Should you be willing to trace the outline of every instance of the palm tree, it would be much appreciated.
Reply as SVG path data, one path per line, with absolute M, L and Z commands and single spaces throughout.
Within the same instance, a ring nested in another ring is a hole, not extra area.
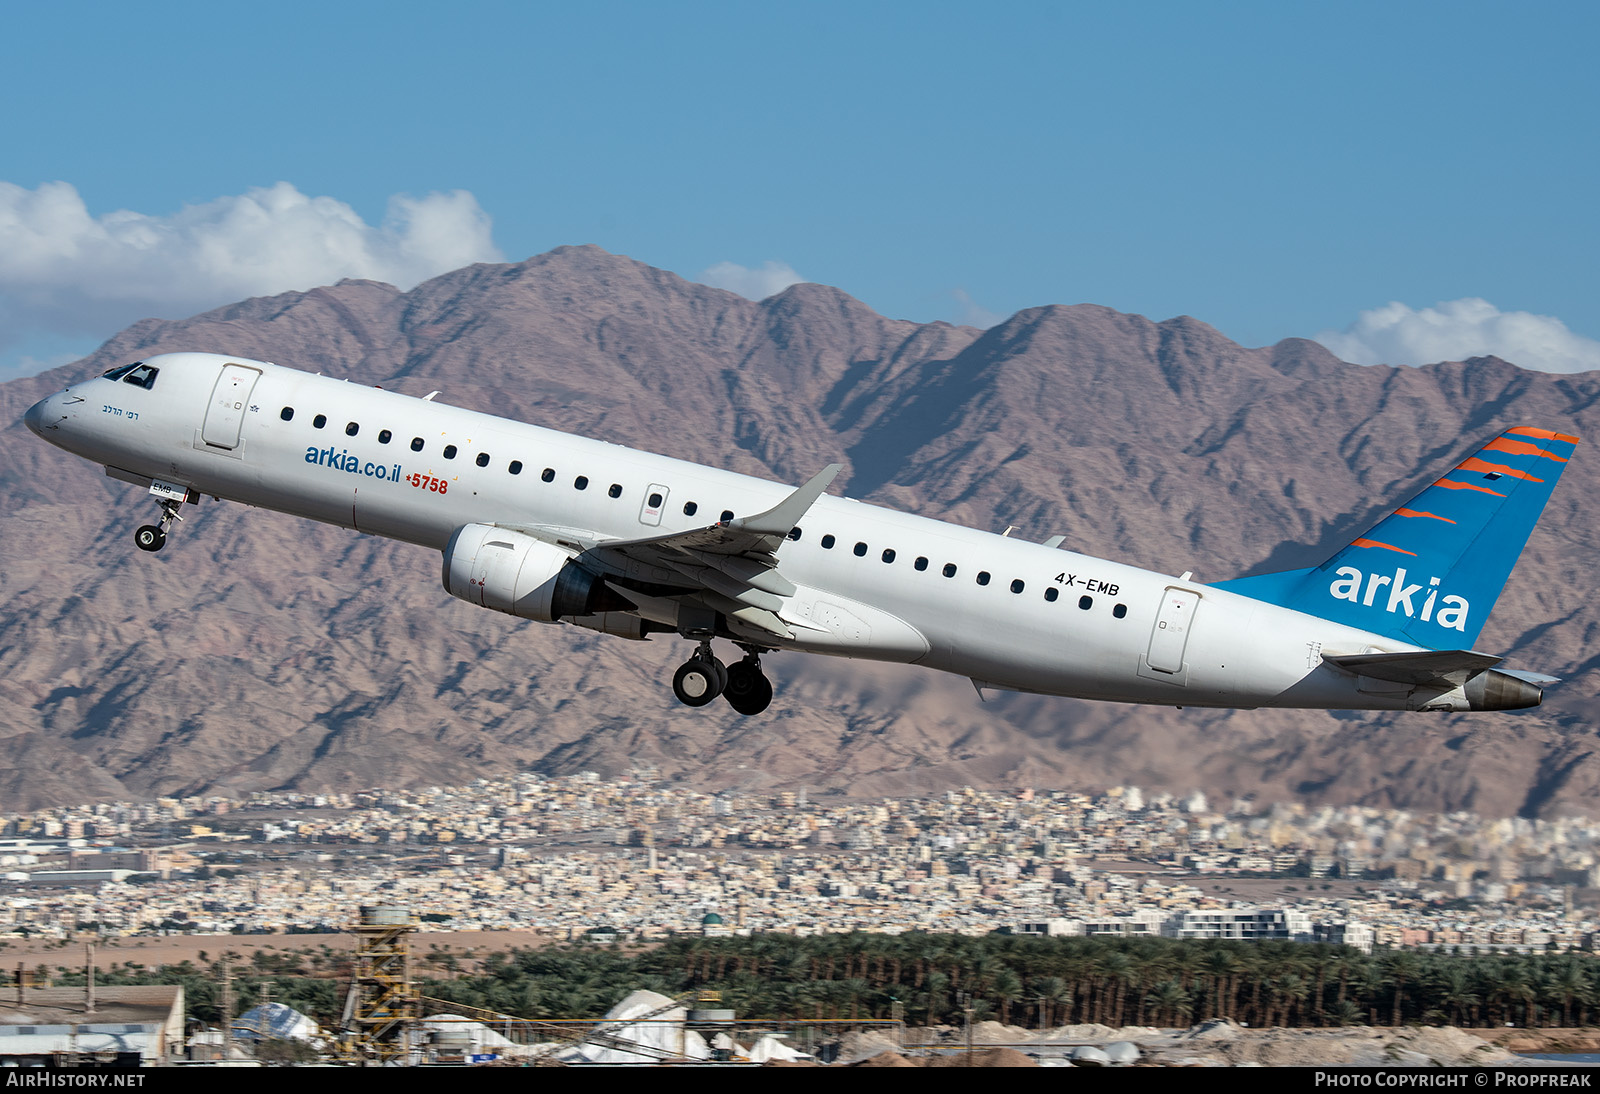
M 1202 968 L 1212 982 L 1212 1004 L 1210 1017 L 1226 1016 L 1233 1008 L 1233 995 L 1231 991 L 1231 979 L 1238 967 L 1235 957 L 1228 948 L 1218 946 L 1207 951 L 1202 960 Z
M 1476 1006 L 1480 999 L 1472 990 L 1472 979 L 1469 968 L 1458 962 L 1451 962 L 1444 965 L 1436 987 L 1438 1003 L 1449 1011 L 1452 1025 L 1461 1026 L 1467 1008 Z
M 1289 971 L 1274 979 L 1271 985 L 1274 1001 L 1280 1007 L 1278 1024 L 1285 1026 L 1291 1025 L 1291 1019 L 1296 1009 L 1303 1006 L 1309 990 L 1309 984 L 1297 972 Z
M 944 973 L 935 971 L 929 974 L 925 980 L 925 989 L 917 998 L 918 1007 L 924 1011 L 926 1025 L 940 1024 L 946 1009 L 946 996 L 950 989 L 950 980 Z
M 1190 942 L 1185 942 L 1164 948 L 1171 968 L 1176 972 L 1179 984 L 1187 993 L 1190 989 L 1192 981 L 1201 967 L 1203 954 L 1199 947 Z
M 1329 968 L 1336 959 L 1332 948 L 1325 944 L 1317 944 L 1307 960 L 1315 974 L 1315 983 L 1312 996 L 1313 1004 L 1313 1015 L 1316 1025 L 1320 1026 L 1324 1024 L 1324 1011 L 1326 976 Z
M 1059 1009 L 1070 1005 L 1072 998 L 1069 986 L 1063 978 L 1055 976 L 1045 976 L 1034 981 L 1033 988 L 1041 1005 L 1040 1024 L 1041 1029 L 1051 1028 L 1058 1023 L 1052 1021 L 1052 1017 L 1059 1015 Z
M 1087 1020 L 1088 1008 L 1093 987 L 1092 961 L 1080 949 L 1074 948 L 1063 957 L 1060 963 L 1064 977 L 1070 985 L 1069 994 L 1074 1002 L 1067 1016 L 1069 1020 L 1076 1018 Z
M 1367 1016 L 1367 1024 L 1374 1026 L 1378 1025 L 1377 1007 L 1379 999 L 1389 987 L 1389 982 L 1384 976 L 1377 962 L 1372 960 L 1365 960 L 1357 967 L 1356 972 L 1359 978 L 1355 988 L 1357 997 L 1363 1003 Z
M 1583 968 L 1575 959 L 1569 957 L 1560 964 L 1555 976 L 1555 985 L 1557 993 L 1562 1002 L 1562 1026 L 1572 1027 L 1571 1014 L 1572 1004 L 1575 1000 L 1579 1002 L 1581 1013 L 1587 1000 L 1590 988 L 1588 979 Z
M 1011 967 L 1001 966 L 994 975 L 990 989 L 993 995 L 1000 1000 L 1000 1022 L 1009 1023 L 1009 1009 L 1011 1002 L 1023 992 L 1022 980 Z
M 1346 999 L 1336 1002 L 1332 1012 L 1335 1022 L 1341 1026 L 1348 1026 L 1360 1023 L 1361 1015 L 1361 1009 L 1353 1000 Z
M 861 999 L 870 992 L 870 985 L 864 977 L 850 977 L 838 983 L 839 992 L 843 999 L 848 1001 L 850 1009 L 849 1018 L 854 1019 L 859 1018 L 859 1007 Z
M 1187 1025 L 1192 1011 L 1189 992 L 1177 979 L 1167 979 L 1157 986 L 1154 992 L 1159 1014 L 1167 1019 L 1163 1024 L 1170 1026 Z
M 1111 1013 L 1112 1023 L 1119 1027 L 1127 1024 L 1123 1012 L 1127 987 L 1135 980 L 1134 965 L 1127 953 L 1114 951 L 1106 956 L 1103 964 L 1110 990 L 1112 1005 Z
M 1407 982 L 1416 978 L 1420 965 L 1417 955 L 1409 951 L 1399 950 L 1389 954 L 1385 963 L 1385 972 L 1394 985 L 1394 994 L 1391 1015 L 1391 1025 L 1397 1027 L 1403 1024 L 1403 1003 L 1404 989 Z
M 1523 1003 L 1522 1025 L 1528 1025 L 1528 1010 L 1533 991 L 1526 968 L 1518 961 L 1496 962 L 1495 997 L 1502 1002 L 1503 1013 L 1511 1015 L 1513 1005 L 1518 1002 Z

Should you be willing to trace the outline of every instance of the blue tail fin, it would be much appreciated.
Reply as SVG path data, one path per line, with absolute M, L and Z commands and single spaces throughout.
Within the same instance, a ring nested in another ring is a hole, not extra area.
M 1501 434 L 1317 568 L 1222 581 L 1216 587 L 1433 649 L 1471 648 L 1580 438 L 1531 427 L 1516 427 Z

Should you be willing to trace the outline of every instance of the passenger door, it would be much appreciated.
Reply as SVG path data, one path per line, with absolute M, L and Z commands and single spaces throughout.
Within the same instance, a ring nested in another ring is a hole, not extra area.
M 1165 590 L 1162 603 L 1149 645 L 1147 659 L 1150 668 L 1164 673 L 1177 674 L 1183 670 L 1186 646 L 1199 596 L 1191 591 L 1170 587 Z
M 207 445 L 231 450 L 239 445 L 242 421 L 253 388 L 261 374 L 259 370 L 231 363 L 224 365 L 214 387 L 204 420 L 202 438 Z

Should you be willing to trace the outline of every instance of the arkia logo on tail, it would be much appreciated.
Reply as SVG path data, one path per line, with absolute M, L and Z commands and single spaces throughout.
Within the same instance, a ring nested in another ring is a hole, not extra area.
M 1465 632 L 1470 605 L 1464 597 L 1448 593 L 1438 600 L 1440 578 L 1429 577 L 1427 586 L 1407 583 L 1407 570 L 1399 567 L 1391 577 L 1377 573 L 1366 574 L 1352 566 L 1341 566 L 1335 572 L 1335 580 L 1329 585 L 1329 593 L 1333 598 L 1375 607 L 1381 594 L 1386 599 L 1384 610 L 1391 613 L 1402 611 L 1407 618 L 1418 617 L 1419 609 L 1413 598 L 1427 592 L 1420 606 L 1420 621 L 1434 623 L 1440 627 Z

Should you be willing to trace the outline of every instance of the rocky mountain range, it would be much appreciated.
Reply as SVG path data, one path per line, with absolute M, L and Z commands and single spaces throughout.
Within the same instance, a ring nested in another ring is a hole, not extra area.
M 74 378 L 160 352 L 193 348 L 254 357 L 440 400 L 792 483 L 837 460 L 847 467 L 833 489 L 885 505 L 1037 539 L 1064 533 L 1069 548 L 1207 581 L 1318 562 L 1498 429 L 1519 423 L 1596 436 L 1600 374 L 1544 375 L 1492 357 L 1408 369 L 1347 364 L 1305 339 L 1246 349 L 1188 316 L 1157 322 L 1091 305 L 1028 308 L 989 330 L 888 320 L 837 289 L 804 283 L 757 303 L 591 247 L 570 247 L 514 264 L 469 266 L 405 291 L 365 280 L 237 303 L 183 321 L 141 320 L 81 362 L 2 386 L 0 678 L 0 809 L 174 794 L 451 783 L 514 770 L 624 772 L 642 767 L 701 786 L 905 794 L 965 784 L 1201 789 L 1214 796 L 1538 815 L 1600 812 L 1600 610 L 1588 596 L 1599 535 L 1582 514 L 1600 502 L 1592 455 L 1580 446 L 1477 647 L 1566 680 L 1533 712 L 1461 715 L 1169 710 L 991 693 L 982 703 L 969 682 L 920 670 L 781 654 L 767 660 L 778 695 L 767 714 L 747 720 L 719 703 L 698 711 L 676 705 L 667 685 L 688 644 L 661 636 L 642 644 L 511 619 L 452 600 L 439 585 L 437 556 L 423 550 L 206 498 L 157 556 L 134 550 L 130 533 L 156 511 L 146 495 L 31 437 L 19 422 L 28 405 Z

